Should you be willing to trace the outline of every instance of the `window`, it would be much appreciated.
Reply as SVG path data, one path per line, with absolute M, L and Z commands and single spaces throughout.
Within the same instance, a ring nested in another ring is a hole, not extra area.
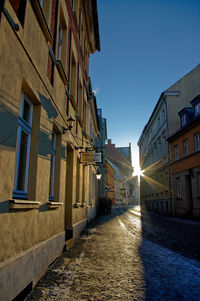
M 162 115 L 162 119 L 164 123 L 165 120 L 165 110 L 163 108 Z
M 53 130 L 51 144 L 51 157 L 50 172 L 50 176 L 49 193 L 49 200 L 54 200 L 54 192 L 55 176 L 55 170 L 56 154 L 56 134 Z
M 178 145 L 175 145 L 174 148 L 174 160 L 179 160 L 179 154 Z
M 200 113 L 200 103 L 199 101 L 197 104 L 196 103 L 194 109 L 195 107 L 195 116 L 199 115 Z
M 29 167 L 30 152 L 31 140 L 32 129 L 33 109 L 33 105 L 27 96 L 22 92 L 20 112 L 18 120 L 17 142 L 16 149 L 16 159 L 15 176 L 15 180 L 13 193 L 13 197 L 27 198 L 28 177 Z
M 38 0 L 41 6 L 42 8 L 43 6 L 43 0 Z
M 81 118 L 82 121 L 83 119 L 83 90 L 81 82 L 79 82 L 79 86 L 78 97 L 78 111 L 79 115 Z
M 57 54 L 58 60 L 60 60 L 62 62 L 64 70 L 65 71 L 67 63 L 67 58 L 68 42 L 67 31 L 67 27 L 63 11 L 64 10 L 60 9 L 60 18 L 58 32 L 58 56 Z
M 80 161 L 77 157 L 77 161 L 76 176 L 76 202 L 79 203 L 80 193 Z
M 194 134 L 194 142 L 195 152 L 200 151 L 200 132 L 198 132 Z
M 158 117 L 158 124 L 157 122 L 158 126 L 158 130 L 160 127 L 160 117 Z
M 185 126 L 187 122 L 186 114 L 183 114 L 181 117 L 181 126 Z
M 74 96 L 73 97 L 76 103 L 77 100 L 76 98 L 77 84 L 77 66 L 74 56 L 72 55 L 71 73 L 71 85 L 70 94 Z
M 197 196 L 199 196 L 200 198 L 200 172 L 198 173 L 197 174 Z
M 58 60 L 61 60 L 61 56 L 62 46 L 62 27 L 60 23 L 59 25 L 58 40 Z
M 10 4 L 11 4 L 22 26 L 24 26 L 25 13 L 26 7 L 26 2 L 28 1 L 24 0 L 10 0 Z
M 184 157 L 188 156 L 189 154 L 188 143 L 188 139 L 185 139 L 183 142 L 183 149 Z
M 73 0 L 73 10 L 76 14 L 77 18 L 78 21 L 78 14 L 79 4 L 79 0 Z
M 175 186 L 176 194 L 177 198 L 181 198 L 181 188 L 180 177 L 176 177 L 175 180 Z

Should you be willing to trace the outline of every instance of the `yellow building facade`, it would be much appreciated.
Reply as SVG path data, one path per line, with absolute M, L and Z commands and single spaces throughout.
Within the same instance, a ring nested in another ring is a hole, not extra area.
M 90 54 L 100 49 L 97 6 L 96 1 L 44 0 L 23 1 L 17 0 L 7 0 L 2 2 L 0 9 L 0 148 L 0 238 L 1 243 L 0 254 L 0 300 L 11 300 L 26 289 L 31 289 L 53 261 L 62 253 L 66 238 L 77 236 L 91 218 L 95 216 L 95 199 L 98 193 L 95 175 L 96 169 L 92 166 L 85 166 L 80 163 L 80 152 L 87 147 L 93 147 L 93 140 L 92 136 L 98 139 L 99 133 L 95 99 L 91 97 L 92 93 L 90 79 L 88 74 Z

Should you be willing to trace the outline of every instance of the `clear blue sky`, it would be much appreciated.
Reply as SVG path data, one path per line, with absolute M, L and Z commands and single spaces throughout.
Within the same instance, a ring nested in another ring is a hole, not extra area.
M 97 52 L 91 56 L 90 63 L 90 74 L 93 88 L 96 92 L 98 108 L 102 108 L 104 117 L 107 119 L 107 125 L 108 137 L 118 146 L 128 146 L 129 141 L 132 143 L 133 165 L 136 165 L 137 149 L 137 142 L 142 131 L 149 118 L 154 107 L 161 93 L 200 63 L 200 0 L 97 0 L 98 4 L 99 26 L 100 32 L 101 52 Z

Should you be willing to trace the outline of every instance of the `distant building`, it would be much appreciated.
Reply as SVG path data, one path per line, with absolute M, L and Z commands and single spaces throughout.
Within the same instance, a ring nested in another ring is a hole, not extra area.
M 98 181 L 98 198 L 100 198 L 104 197 L 106 193 L 105 190 L 106 175 L 106 171 L 104 167 L 105 163 L 105 143 L 107 139 L 107 125 L 106 118 L 103 118 L 102 111 L 102 109 L 97 109 L 98 113 L 99 123 L 100 133 L 99 138 L 96 145 L 97 147 L 97 151 L 100 151 L 102 154 L 102 163 L 100 164 L 98 164 L 98 170 L 101 175 L 101 179 L 99 180 Z
M 188 107 L 184 108 L 179 112 L 180 122 L 180 129 L 168 139 L 170 145 L 171 157 L 171 169 L 173 196 L 172 194 L 173 199 L 174 213 L 179 216 L 191 216 L 200 217 L 200 94 L 191 101 L 192 107 Z
M 131 145 L 130 143 L 128 147 L 115 147 L 115 144 L 112 144 L 111 139 L 108 139 L 107 143 L 105 146 L 105 155 L 107 159 L 111 162 L 112 166 L 115 171 L 115 200 L 117 203 L 121 202 L 121 204 L 128 204 L 132 202 L 131 193 L 130 194 L 131 188 L 130 181 L 132 178 L 133 169 L 131 159 Z
M 17 296 L 21 300 L 19 294 L 30 290 L 53 262 L 62 254 L 66 238 L 76 237 L 94 215 L 96 211 L 96 200 L 98 196 L 98 186 L 96 176 L 96 165 L 87 166 L 81 162 L 81 152 L 89 148 L 93 149 L 100 133 L 96 101 L 93 96 L 89 75 L 89 59 L 91 54 L 100 50 L 99 30 L 97 4 L 96 0 L 59 0 L 23 0 L 0 1 L 0 132 L 0 242 L 0 300 L 12 300 Z
M 161 94 L 159 99 L 151 115 L 149 120 L 145 126 L 138 142 L 140 159 L 140 166 L 144 173 L 144 177 L 141 177 L 140 192 L 141 206 L 150 210 L 154 210 L 163 213 L 170 214 L 174 214 L 173 197 L 173 188 L 171 187 L 170 168 L 170 153 L 167 138 L 174 134 L 179 128 L 179 122 L 178 113 L 182 108 L 190 105 L 190 100 L 200 93 L 200 87 L 199 83 L 200 73 L 200 65 L 199 65 L 183 77 Z
M 114 204 L 115 200 L 115 190 L 114 192 L 115 187 L 114 178 L 115 172 L 112 166 L 112 164 L 109 160 L 105 159 L 105 166 L 104 164 L 105 170 L 105 195 L 107 199 L 111 199 L 112 200 L 112 204 Z

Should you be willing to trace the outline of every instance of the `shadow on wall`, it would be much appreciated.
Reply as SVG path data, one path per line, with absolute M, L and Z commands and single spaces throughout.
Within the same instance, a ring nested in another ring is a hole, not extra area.
M 16 147 L 16 143 L 17 127 L 18 116 L 15 115 L 14 112 L 5 107 L 3 104 L 0 104 L 0 145 L 11 148 L 15 148 Z
M 58 115 L 58 114 L 55 108 L 52 104 L 51 99 L 47 98 L 43 95 L 38 92 L 40 99 L 41 104 L 43 108 L 46 112 L 48 116 L 49 119 L 56 119 Z

